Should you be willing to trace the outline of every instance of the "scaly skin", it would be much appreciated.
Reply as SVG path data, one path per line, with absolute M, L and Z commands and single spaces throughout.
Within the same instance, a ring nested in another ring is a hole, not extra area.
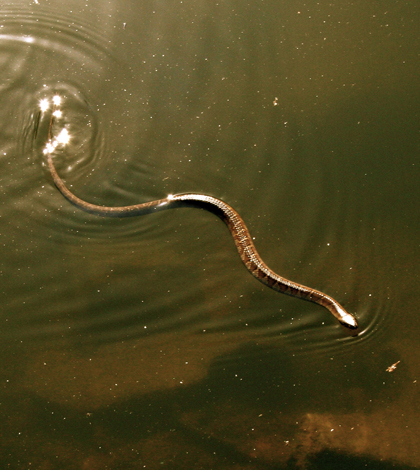
M 340 304 L 331 297 L 319 291 L 288 280 L 273 272 L 263 261 L 256 250 L 246 225 L 238 213 L 231 207 L 223 201 L 213 197 L 201 194 L 190 193 L 167 196 L 167 198 L 130 206 L 116 207 L 108 207 L 91 204 L 77 197 L 67 188 L 55 169 L 50 152 L 48 158 L 48 165 L 55 184 L 64 197 L 77 207 L 84 211 L 95 215 L 107 217 L 132 217 L 151 213 L 166 209 L 181 207 L 195 207 L 207 210 L 219 216 L 226 224 L 232 236 L 242 261 L 250 273 L 261 282 L 271 288 L 282 293 L 316 303 L 328 309 L 338 320 L 344 326 L 355 331 L 359 327 L 356 318 L 345 310 Z

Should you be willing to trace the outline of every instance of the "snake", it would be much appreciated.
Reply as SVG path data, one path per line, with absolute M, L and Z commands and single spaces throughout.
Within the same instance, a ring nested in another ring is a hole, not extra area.
M 332 297 L 320 291 L 289 280 L 277 274 L 267 266 L 258 253 L 255 247 L 248 229 L 238 212 L 225 202 L 212 196 L 198 193 L 186 193 L 170 195 L 165 198 L 139 204 L 119 207 L 110 207 L 92 204 L 81 199 L 71 192 L 58 174 L 53 162 L 52 154 L 48 152 L 48 166 L 55 185 L 64 197 L 76 207 L 88 213 L 99 216 L 121 218 L 139 216 L 164 210 L 182 207 L 192 207 L 206 210 L 218 216 L 228 227 L 241 259 L 248 271 L 260 282 L 278 292 L 318 304 L 324 307 L 344 326 L 352 330 L 358 329 L 358 323 L 354 315 L 349 313 Z

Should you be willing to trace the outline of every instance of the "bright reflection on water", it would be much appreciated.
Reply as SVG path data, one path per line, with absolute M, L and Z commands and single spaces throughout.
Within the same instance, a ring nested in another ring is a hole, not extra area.
M 70 141 L 71 137 L 68 130 L 64 127 L 60 129 L 57 136 L 53 137 L 51 133 L 54 122 L 62 118 L 62 113 L 59 107 L 61 103 L 62 99 L 60 95 L 54 95 L 52 99 L 52 108 L 49 128 L 48 137 L 49 137 L 45 147 L 43 151 L 44 154 L 50 154 L 56 150 L 64 148 Z M 46 112 L 50 106 L 48 99 L 44 98 L 40 100 L 39 105 L 42 113 Z
M 206 468 L 415 468 L 419 466 L 418 353 L 419 206 L 418 39 L 419 10 L 415 5 L 338 2 L 297 6 L 290 2 L 160 2 L 15 1 L 0 10 L 1 117 L 0 164 L 1 278 L 0 467 L 17 469 Z M 94 204 L 114 206 L 136 204 L 183 192 L 200 192 L 223 199 L 241 213 L 265 262 L 281 275 L 330 294 L 357 316 L 362 329 L 358 337 L 351 337 L 324 308 L 276 293 L 255 281 L 244 269 L 226 227 L 211 213 L 185 208 L 132 219 L 106 219 L 83 213 L 66 201 L 53 185 L 45 159 L 50 151 L 67 186 L 78 196 Z

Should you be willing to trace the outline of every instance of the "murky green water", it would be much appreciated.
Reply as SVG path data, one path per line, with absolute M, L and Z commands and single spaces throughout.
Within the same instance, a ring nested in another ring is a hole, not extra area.
M 0 250 L 0 360 L 0 467 L 14 469 L 273 469 L 416 468 L 420 465 L 418 421 L 419 329 L 419 167 L 420 135 L 419 104 L 420 7 L 417 2 L 210 2 L 27 0 L 0 6 Z M 324 308 L 276 293 L 257 282 L 244 269 L 228 231 L 213 214 L 193 209 L 180 209 L 132 219 L 104 219 L 82 212 L 68 203 L 52 184 L 43 152 L 48 139 L 52 97 L 59 94 L 61 115 L 53 124 L 68 130 L 70 142 L 53 153 L 60 174 L 79 197 L 99 205 L 130 205 L 188 191 L 210 194 L 231 204 L 246 221 L 262 258 L 279 274 L 332 295 L 359 319 L 361 334 L 352 338 Z M 50 108 L 41 112 L 40 100 L 49 100 Z

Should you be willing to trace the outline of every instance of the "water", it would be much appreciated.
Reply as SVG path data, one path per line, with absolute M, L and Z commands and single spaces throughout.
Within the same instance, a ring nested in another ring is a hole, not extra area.
M 419 7 L 415 2 L 304 4 L 281 2 L 224 2 L 44 1 L 11 2 L 0 9 L 1 117 L 0 162 L 1 276 L 0 467 L 19 469 L 296 468 L 415 468 L 419 466 L 418 354 L 419 208 L 419 93 L 418 89 Z M 71 141 L 53 155 L 60 175 L 79 197 L 100 205 L 129 205 L 188 191 L 207 193 L 230 203 L 246 221 L 262 258 L 279 274 L 332 295 L 359 319 L 361 334 L 352 338 L 324 308 L 270 291 L 246 273 L 226 228 L 214 215 L 195 209 L 180 209 L 128 220 L 103 219 L 82 212 L 68 203 L 52 184 L 43 152 L 48 139 L 51 107 L 42 113 L 39 102 L 60 95 L 62 116 L 54 121 L 53 131 L 66 127 Z

